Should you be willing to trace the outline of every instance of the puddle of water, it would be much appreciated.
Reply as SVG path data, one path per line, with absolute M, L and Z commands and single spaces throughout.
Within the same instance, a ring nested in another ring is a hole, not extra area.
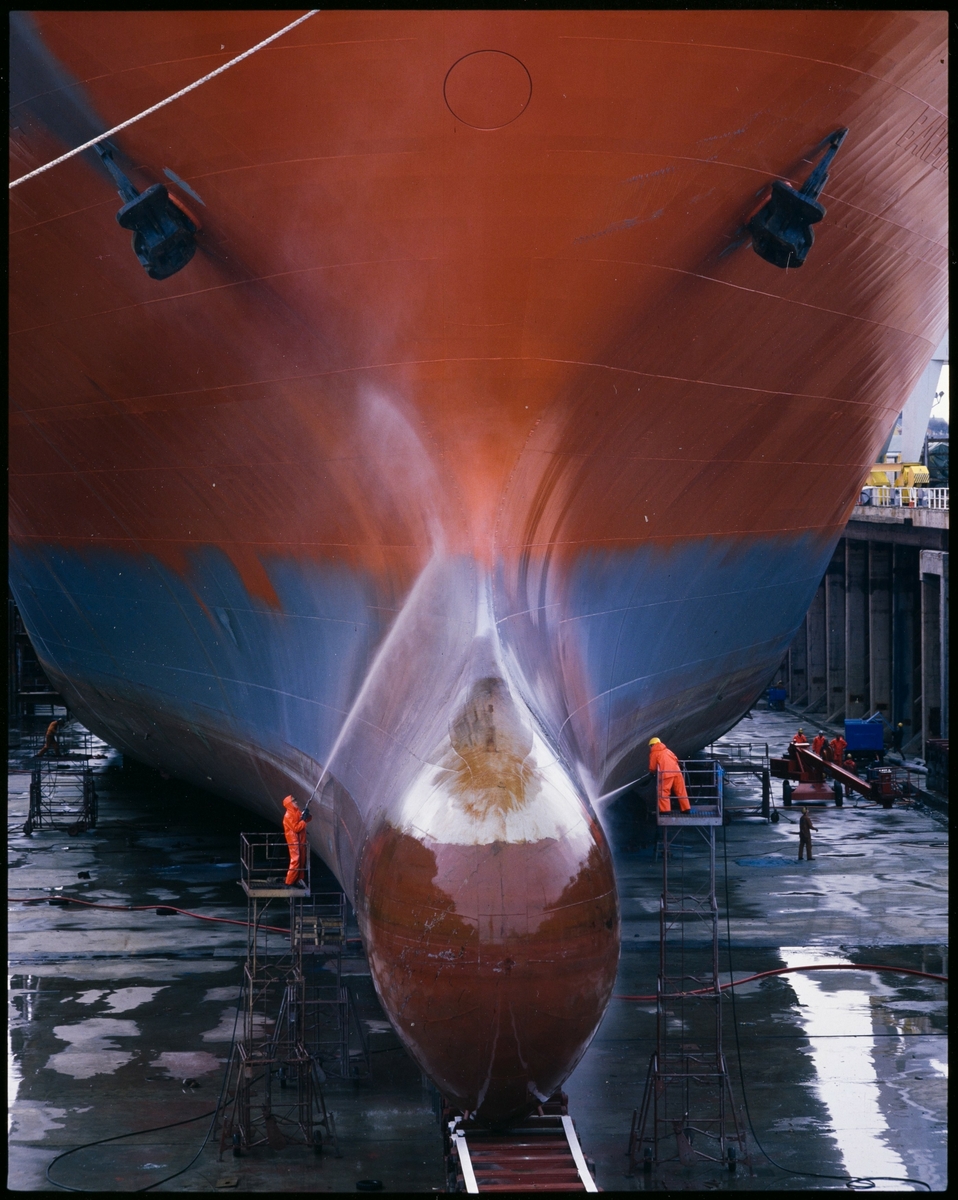
M 109 994 L 107 990 L 102 991 L 98 990 L 90 990 L 80 993 L 76 998 L 76 1003 L 84 1005 L 91 1005 L 96 1003 Z M 65 1003 L 69 1001 L 70 997 L 66 997 L 65 999 L 60 1001 L 60 1003 Z
M 8 1102 L 8 1133 L 11 1128 L 13 1108 L 23 1077 L 19 1059 L 13 1047 L 13 1029 L 30 1024 L 34 1019 L 36 1000 L 40 987 L 40 981 L 38 977 L 30 975 L 8 975 L 8 999 L 10 1003 L 10 1015 L 8 1021 L 7 1032 L 8 1084 L 7 1090 Z
M 236 1036 L 240 1036 L 242 1028 L 242 1019 L 237 1017 L 237 1008 L 233 1006 L 223 1010 L 219 1025 L 215 1028 L 204 1032 L 200 1035 L 203 1042 L 232 1042 L 236 1030 Z M 253 1029 L 258 1033 L 264 1028 L 264 1018 L 259 1014 L 253 1014 Z M 271 1025 L 275 1023 L 272 1019 L 266 1018 L 265 1025 Z
M 237 986 L 206 989 L 202 1002 L 217 1001 L 234 1001 L 239 998 L 241 989 Z
M 12 1029 L 8 1023 L 7 1038 L 8 1080 L 7 1092 L 8 1102 L 8 1133 L 12 1130 L 13 1109 L 22 1079 L 22 1074 L 19 1063 L 12 1044 Z
M 901 1157 L 888 1143 L 890 1129 L 879 1102 L 879 1082 L 873 1055 L 875 1045 L 870 992 L 851 986 L 828 991 L 810 974 L 799 971 L 786 977 L 801 1007 L 799 1013 L 808 1037 L 817 1078 L 816 1091 L 828 1110 L 831 1125 L 848 1173 L 853 1176 L 884 1175 L 903 1178 L 910 1174 Z M 785 966 L 844 961 L 843 954 L 799 947 L 779 950 Z M 876 1190 L 896 1190 L 893 1181 L 876 1181 Z
M 60 1119 L 65 1117 L 69 1110 L 26 1101 L 18 1105 L 15 1117 L 11 1111 L 9 1122 L 9 1137 L 11 1142 L 31 1142 L 43 1140 L 47 1133 L 64 1128 L 64 1122 Z M 12 1096 L 10 1101 L 12 1110 Z
M 159 991 L 165 990 L 165 985 L 157 987 L 129 987 L 118 989 L 110 993 L 107 999 L 107 1011 L 118 1013 L 132 1010 L 152 1001 Z
M 113 1073 L 133 1059 L 134 1053 L 117 1049 L 114 1038 L 131 1038 L 139 1036 L 139 1027 L 134 1021 L 111 1018 L 91 1018 L 79 1024 L 54 1026 L 52 1033 L 56 1038 L 69 1044 L 67 1049 L 51 1056 L 46 1063 L 49 1068 L 77 1079 L 89 1078 L 95 1075 Z
M 166 1071 L 170 1076 L 182 1079 L 211 1073 L 222 1070 L 223 1060 L 206 1050 L 196 1052 L 163 1052 L 151 1062 L 151 1067 Z

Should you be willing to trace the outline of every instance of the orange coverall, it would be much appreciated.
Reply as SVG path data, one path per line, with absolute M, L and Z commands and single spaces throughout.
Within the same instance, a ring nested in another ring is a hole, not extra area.
M 55 719 L 48 725 L 43 746 L 36 756 L 38 758 L 42 757 L 48 750 L 53 749 L 55 755 L 59 757 L 60 751 L 57 734 L 59 727 L 59 721 Z
M 292 886 L 305 878 L 305 864 L 308 847 L 306 833 L 306 822 L 300 809 L 290 794 L 283 801 L 286 810 L 283 822 L 284 832 L 289 850 L 290 864 L 285 880 L 286 886 Z
M 813 753 L 820 756 L 827 742 L 826 736 L 819 734 L 821 735 L 816 735 L 811 744 L 811 748 Z
M 691 810 L 681 769 L 676 756 L 663 743 L 659 742 L 650 747 L 649 769 L 651 773 L 655 773 L 657 778 L 658 812 L 669 812 L 671 808 L 671 797 L 673 793 L 678 799 L 680 810 L 685 813 Z
M 839 735 L 831 740 L 829 744 L 832 752 L 832 761 L 839 765 L 843 763 L 844 759 L 844 753 L 847 743 L 843 737 Z

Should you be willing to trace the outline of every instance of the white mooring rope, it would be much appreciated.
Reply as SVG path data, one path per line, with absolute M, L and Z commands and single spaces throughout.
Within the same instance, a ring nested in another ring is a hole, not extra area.
M 11 189 L 65 161 L 135 123 L 192 91 L 246 59 L 310 18 L 322 10 L 311 10 L 304 15 L 227 63 L 160 102 L 150 107 L 133 117 L 25 175 L 9 183 Z

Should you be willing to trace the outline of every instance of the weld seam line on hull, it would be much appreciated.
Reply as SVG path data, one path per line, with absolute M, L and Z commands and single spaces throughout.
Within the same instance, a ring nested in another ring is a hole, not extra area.
M 107 78 L 114 79 L 120 75 L 129 74 L 144 70 L 152 70 L 163 67 L 178 66 L 214 57 L 214 54 L 202 54 L 172 59 L 155 61 L 136 65 L 113 72 L 89 76 L 70 87 L 84 86 Z M 301 43 L 297 48 L 320 46 L 325 47 L 344 45 L 362 45 L 380 42 L 394 43 L 415 41 L 420 40 L 415 38 L 371 38 L 367 39 L 351 39 L 329 42 Z M 12 113 L 38 99 L 52 95 L 64 89 L 54 89 L 41 93 L 37 93 L 9 107 Z
M 88 490 L 107 512 L 113 521 L 127 536 L 142 557 L 147 557 L 141 538 L 136 537 L 106 495 L 102 495 L 88 480 L 82 480 Z M 176 593 L 169 579 L 161 577 L 161 587 L 169 594 L 191 632 L 202 655 L 209 664 L 212 678 L 219 682 L 213 669 L 213 661 L 181 599 Z M 100 641 L 93 623 L 82 611 L 74 598 L 64 586 L 53 566 L 47 561 L 47 570 L 57 584 L 60 593 L 65 594 L 81 620 L 88 625 L 96 641 Z M 42 423 L 28 413 L 24 420 L 48 446 L 53 453 L 69 466 L 69 461 L 65 453 L 55 443 L 54 439 L 42 431 Z M 101 643 L 103 655 L 116 666 L 118 677 L 123 677 L 119 662 L 107 646 Z M 235 719 L 228 694 L 221 684 L 219 690 L 225 710 Z M 254 768 L 264 785 L 258 763 L 254 760 Z M 44 639 L 45 649 L 51 643 Z M 56 666 L 56 661 L 51 653 L 51 659 Z M 99 719 L 100 714 L 91 709 Z M 73 473 L 78 474 L 74 466 Z
M 436 256 L 424 257 L 405 256 L 400 258 L 382 258 L 349 262 L 321 264 L 310 267 L 255 276 L 185 292 L 152 297 L 140 300 L 135 303 L 116 307 L 108 310 L 98 310 L 78 318 L 71 318 L 69 322 L 104 316 L 161 303 L 198 297 L 210 293 L 260 282 L 264 282 L 314 272 L 387 264 L 436 263 L 441 260 Z M 53 221 L 63 219 L 93 210 L 107 203 L 103 202 L 28 226 L 11 232 L 10 236 L 27 233 Z M 58 322 L 49 322 L 43 325 L 11 330 L 11 334 L 34 332 L 52 327 Z
M 647 680 L 676 673 L 687 669 L 723 659 L 744 648 L 737 647 L 732 650 L 684 663 L 666 670 L 654 672 L 628 680 L 600 692 L 572 711 L 560 727 L 558 736 L 575 715 L 615 692 Z M 765 646 L 781 641 L 781 637 L 773 637 L 759 643 L 752 643 L 747 649 L 760 649 Z
M 875 320 L 849 312 L 843 312 L 778 294 L 750 287 L 696 272 L 660 264 L 646 263 L 635 260 L 608 260 L 589 258 L 590 262 L 608 262 L 628 266 L 638 266 L 650 269 L 656 269 L 687 276 L 736 290 L 750 293 L 783 303 L 805 308 L 884 329 L 889 329 L 906 337 L 926 340 L 915 334 L 882 321 Z M 880 219 L 879 214 L 869 214 L 874 219 Z M 708 382 L 698 380 L 687 382 Z M 760 389 L 742 389 L 746 390 L 762 390 Z
M 817 583 L 821 578 L 821 574 L 816 574 L 763 585 L 747 589 L 738 589 L 654 600 L 638 604 L 631 603 L 625 606 L 591 612 L 560 618 L 559 625 L 596 617 L 613 615 L 622 612 L 642 611 L 666 605 L 717 599 L 741 595 L 752 595 L 758 592 L 799 586 L 813 580 Z M 499 623 L 509 618 L 501 618 Z
M 235 58 L 200 79 L 116 126 L 29 173 L 9 183 L 9 190 L 92 147 L 98 143 L 139 121 L 192 91 L 251 56 L 294 28 L 317 14 L 321 10 L 310 11 Z
M 33 410 L 17 409 L 37 414 L 66 408 L 87 407 L 92 403 L 118 405 L 188 396 L 200 396 L 223 391 L 231 391 L 274 384 L 304 382 L 360 372 L 407 367 L 475 363 L 499 363 L 540 364 L 590 368 L 673 383 L 695 384 L 741 392 L 752 392 L 763 396 L 815 400 L 872 408 L 875 402 L 810 393 L 794 392 L 710 380 L 674 376 L 606 363 L 564 359 L 541 355 L 485 355 L 368 363 L 305 374 L 270 378 L 171 392 L 122 397 L 108 401 L 87 401 L 82 404 L 51 406 Z M 911 338 L 932 343 L 932 339 L 921 338 L 900 329 L 877 322 L 867 322 Z M 31 332 L 71 322 L 59 321 L 50 325 L 11 331 L 11 335 Z M 850 314 L 832 313 L 839 316 L 866 321 Z M 832 312 L 812 305 L 804 305 L 823 312 Z M 773 300 L 780 298 L 762 293 Z
M 676 46 L 683 49 L 700 49 L 723 50 L 788 58 L 847 71 L 873 80 L 899 91 L 929 108 L 938 115 L 943 116 L 947 115 L 926 100 L 898 84 L 859 68 L 826 60 L 821 60 L 804 55 L 797 55 L 788 52 L 757 47 L 747 47 L 720 45 L 696 42 L 673 42 L 668 40 L 629 38 L 615 38 L 598 35 L 559 35 L 559 40 L 582 40 L 628 42 L 642 44 Z

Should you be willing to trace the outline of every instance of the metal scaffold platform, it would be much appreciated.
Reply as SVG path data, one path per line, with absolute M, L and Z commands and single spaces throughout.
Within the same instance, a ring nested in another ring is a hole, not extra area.
M 237 1155 L 263 1145 L 277 1151 L 291 1144 L 308 1145 L 321 1153 L 325 1138 L 339 1154 L 333 1114 L 327 1109 L 323 1087 L 325 1076 L 316 1047 L 308 1044 L 312 1029 L 303 964 L 304 947 L 308 940 L 314 946 L 326 918 L 311 907 L 309 857 L 306 853 L 301 885 L 286 886 L 285 879 L 290 855 L 283 833 L 251 834 L 241 833 L 241 884 L 247 896 L 247 949 L 241 1010 L 236 1017 L 240 1025 L 231 1056 L 226 1095 L 231 1098 L 223 1118 L 220 1141 L 220 1156 L 229 1145 Z M 341 919 L 337 927 L 340 948 L 344 927 Z
M 93 772 L 87 756 L 78 755 L 67 757 L 45 757 L 35 760 L 31 766 L 30 801 L 28 815 L 22 830 L 27 835 L 38 829 L 60 829 L 76 835 L 96 826 L 98 814 L 98 801 Z
M 685 812 L 660 811 L 662 879 L 660 902 L 660 954 L 656 993 L 656 1047 L 650 1059 L 641 1107 L 634 1111 L 628 1147 L 630 1173 L 672 1163 L 687 1167 L 702 1161 L 723 1163 L 733 1172 L 741 1160 L 749 1166 L 744 1127 L 736 1113 L 729 1074 L 723 1050 L 718 931 L 718 909 L 715 884 L 715 832 L 724 822 L 722 765 L 715 761 L 689 760 L 680 763 L 691 807 Z M 707 856 L 707 870 L 702 872 L 702 848 Z
M 768 820 L 778 821 L 778 815 L 773 816 L 770 759 L 768 743 L 763 741 L 729 742 L 722 741 L 711 744 L 707 749 L 708 756 L 720 764 L 724 776 L 751 775 L 761 782 L 761 805 L 732 806 L 727 803 L 727 798 L 723 797 L 723 812 L 728 823 L 733 812 L 743 815 L 758 815 Z

